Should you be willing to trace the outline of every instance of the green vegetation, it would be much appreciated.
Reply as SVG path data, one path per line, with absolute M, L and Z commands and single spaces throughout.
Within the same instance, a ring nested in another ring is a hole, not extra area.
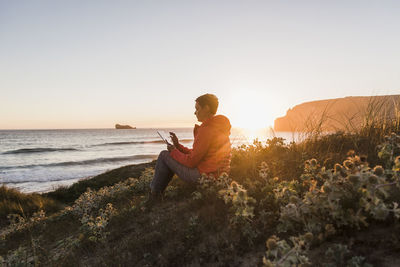
M 46 196 L 64 203 L 71 204 L 83 193 L 89 188 L 93 190 L 97 190 L 105 186 L 109 186 L 117 183 L 126 179 L 130 177 L 139 177 L 142 171 L 146 168 L 155 166 L 155 160 L 153 162 L 124 167 L 123 167 L 109 171 L 94 177 L 91 179 L 87 179 L 79 181 L 71 186 L 67 187 L 61 187 L 51 192 L 44 194 Z
M 51 208 L 31 209 L 25 204 L 18 209 L 2 210 L 2 214 L 11 213 L 9 223 L 0 230 L 0 259 L 5 265 L 70 266 L 120 265 L 125 266 L 183 266 L 187 265 L 242 266 L 398 266 L 400 246 L 400 146 L 399 125 L 394 124 L 390 127 L 366 127 L 359 131 L 350 133 L 314 134 L 301 143 L 285 143 L 281 138 L 275 138 L 263 143 L 255 141 L 253 145 L 239 147 L 233 151 L 232 171 L 229 176 L 225 174 L 213 180 L 203 175 L 197 187 L 186 184 L 175 178 L 168 187 L 163 200 L 150 206 L 147 201 L 149 186 L 154 171 L 151 164 L 124 167 L 83 182 L 38 197 L 60 203 L 57 212 L 51 214 Z M 8 192 L 12 191 L 3 187 Z
M 4 186 L 0 186 L 0 228 L 6 226 L 8 223 L 7 215 L 12 214 L 17 214 L 20 216 L 30 217 L 33 213 L 38 212 L 42 210 L 49 214 L 59 210 L 64 206 L 52 199 L 41 195 L 36 193 L 28 194 L 22 193 L 15 189 L 8 188 Z

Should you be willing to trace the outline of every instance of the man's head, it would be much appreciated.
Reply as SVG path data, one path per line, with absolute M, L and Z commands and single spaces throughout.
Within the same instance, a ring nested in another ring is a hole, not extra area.
M 211 94 L 205 94 L 201 96 L 199 96 L 196 100 L 195 109 L 196 109 L 194 114 L 195 114 L 199 122 L 202 122 L 216 114 L 216 112 L 218 108 L 218 103 L 219 105 L 218 99 L 215 95 Z

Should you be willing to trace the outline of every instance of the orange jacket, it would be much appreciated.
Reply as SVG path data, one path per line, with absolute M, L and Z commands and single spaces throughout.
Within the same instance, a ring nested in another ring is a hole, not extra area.
M 218 177 L 223 172 L 229 173 L 230 169 L 231 151 L 231 144 L 229 139 L 231 126 L 228 118 L 222 115 L 216 115 L 205 121 L 200 125 L 202 126 L 195 125 L 194 132 L 194 141 L 192 150 L 180 144 L 178 147 L 170 152 L 171 157 L 183 165 L 192 168 L 196 167 L 201 174 L 214 175 L 214 177 Z

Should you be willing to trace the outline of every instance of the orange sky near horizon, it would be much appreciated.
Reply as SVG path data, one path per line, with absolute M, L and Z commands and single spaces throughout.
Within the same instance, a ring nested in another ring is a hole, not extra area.
M 81 112 L 79 116 L 73 117 L 68 113 L 62 114 L 56 113 L 45 116 L 37 116 L 35 120 L 31 118 L 24 120 L 23 118 L 13 122 L 9 122 L 9 126 L 2 129 L 75 129 L 98 128 L 113 128 L 116 123 L 122 124 L 126 124 L 140 128 L 148 128 L 193 127 L 194 124 L 200 124 L 196 119 L 194 112 L 194 100 L 190 100 L 193 104 L 192 110 L 186 108 L 183 112 L 187 114 L 169 114 L 166 110 L 164 117 L 156 118 L 144 115 L 139 118 L 127 110 L 125 114 L 116 115 L 112 113 L 108 114 L 88 109 Z M 223 114 L 229 118 L 233 127 L 254 130 L 264 128 L 273 127 L 274 118 L 285 115 L 277 113 L 282 111 L 279 107 L 279 103 L 268 103 L 268 101 L 264 101 L 265 97 L 261 97 L 257 95 L 237 92 L 232 94 L 225 99 L 220 99 L 219 109 L 217 114 Z

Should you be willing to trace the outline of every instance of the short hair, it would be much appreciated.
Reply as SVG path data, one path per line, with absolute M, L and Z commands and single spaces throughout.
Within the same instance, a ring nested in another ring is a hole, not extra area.
M 212 114 L 216 114 L 218 108 L 219 102 L 217 97 L 213 94 L 206 94 L 199 96 L 196 100 L 196 102 L 202 107 L 209 106 L 210 110 L 210 111 Z

